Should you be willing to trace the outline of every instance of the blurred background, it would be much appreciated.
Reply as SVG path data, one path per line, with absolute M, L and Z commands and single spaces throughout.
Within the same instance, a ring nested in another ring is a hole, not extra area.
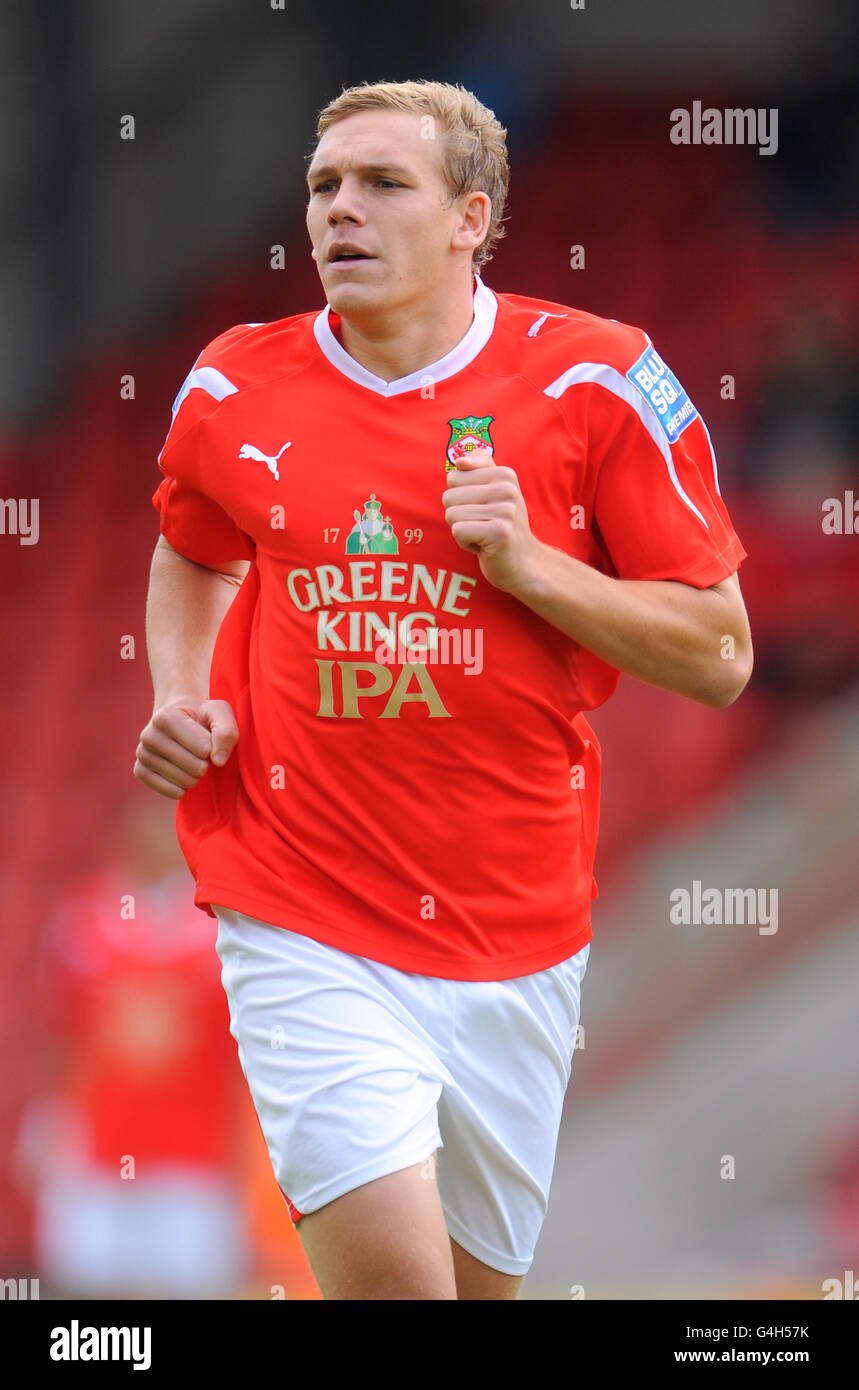
M 42 1297 L 319 1298 L 277 1188 L 231 1038 L 210 919 L 192 905 L 193 883 L 174 837 L 175 808 L 133 780 L 134 748 L 152 710 L 143 614 L 158 517 L 150 502 L 174 396 L 202 346 L 227 327 L 321 308 L 324 302 L 304 229 L 304 171 L 319 108 L 353 82 L 431 77 L 471 87 L 508 128 L 512 171 L 508 232 L 482 276 L 490 288 L 552 300 L 645 327 L 709 423 L 724 498 L 749 557 L 739 572 L 757 650 L 755 676 L 736 705 L 716 712 L 627 679 L 591 719 L 605 750 L 593 942 L 547 1220 L 522 1297 L 563 1298 L 821 1298 L 822 1281 L 859 1268 L 859 547 L 855 354 L 859 283 L 857 9 L 846 0 L 724 0 L 718 4 L 437 0 L 430 6 L 229 0 L 36 0 L 0 10 L 0 287 L 2 682 L 2 972 L 0 990 L 0 1279 L 39 1277 Z M 671 890 L 703 886 L 778 890 L 778 931 L 763 935 L 755 925 L 675 926 L 668 919 Z M 778 147 L 671 144 L 670 112 L 701 105 L 778 110 Z M 827 498 L 842 503 L 841 530 L 824 531 Z M 285 247 L 284 270 L 270 268 L 274 245 Z M 584 248 L 584 268 L 571 269 L 571 247 Z

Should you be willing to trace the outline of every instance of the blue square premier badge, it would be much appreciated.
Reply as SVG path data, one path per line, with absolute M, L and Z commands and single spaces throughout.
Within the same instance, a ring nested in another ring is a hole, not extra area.
M 698 412 L 674 374 L 653 348 L 649 347 L 630 368 L 626 374 L 627 378 L 642 391 L 652 406 L 672 445 L 686 427 L 698 416 Z

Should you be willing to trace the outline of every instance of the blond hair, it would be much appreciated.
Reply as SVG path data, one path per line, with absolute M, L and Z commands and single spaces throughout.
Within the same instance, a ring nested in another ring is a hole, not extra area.
M 317 122 L 317 143 L 333 124 L 359 112 L 372 109 L 386 109 L 418 113 L 431 117 L 439 123 L 445 133 L 442 149 L 442 170 L 452 201 L 461 195 L 475 191 L 485 192 L 491 200 L 491 219 L 487 235 L 472 255 L 472 267 L 477 272 L 489 260 L 495 243 L 505 235 L 502 221 L 509 185 L 509 169 L 506 145 L 506 132 L 492 111 L 461 85 L 424 80 L 399 83 L 388 82 L 364 83 L 345 89 L 320 112 Z

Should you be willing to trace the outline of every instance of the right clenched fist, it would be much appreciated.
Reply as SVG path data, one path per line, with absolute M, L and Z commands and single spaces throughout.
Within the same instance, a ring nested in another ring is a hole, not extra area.
M 142 732 L 136 752 L 134 775 L 147 787 L 169 798 L 180 799 L 186 790 L 194 787 L 207 770 L 210 760 L 220 766 L 226 762 L 239 737 L 239 732 L 232 706 L 225 700 L 178 699 L 159 706 Z

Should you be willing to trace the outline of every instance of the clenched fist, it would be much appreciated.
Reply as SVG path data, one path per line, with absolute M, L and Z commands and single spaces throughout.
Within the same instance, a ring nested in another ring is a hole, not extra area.
M 134 775 L 146 786 L 164 796 L 178 800 L 189 789 L 195 786 L 208 769 L 210 761 L 220 766 L 226 762 L 240 735 L 232 707 L 224 700 L 176 698 L 159 707 L 142 732 L 136 752 Z
M 527 509 L 515 471 L 511 468 L 498 466 L 489 450 L 477 448 L 458 460 L 456 470 L 447 474 L 447 486 L 442 495 L 445 517 L 454 538 L 461 548 L 477 553 L 481 570 L 486 579 L 500 590 L 513 593 L 526 581 L 535 566 L 540 544 L 531 532 Z

